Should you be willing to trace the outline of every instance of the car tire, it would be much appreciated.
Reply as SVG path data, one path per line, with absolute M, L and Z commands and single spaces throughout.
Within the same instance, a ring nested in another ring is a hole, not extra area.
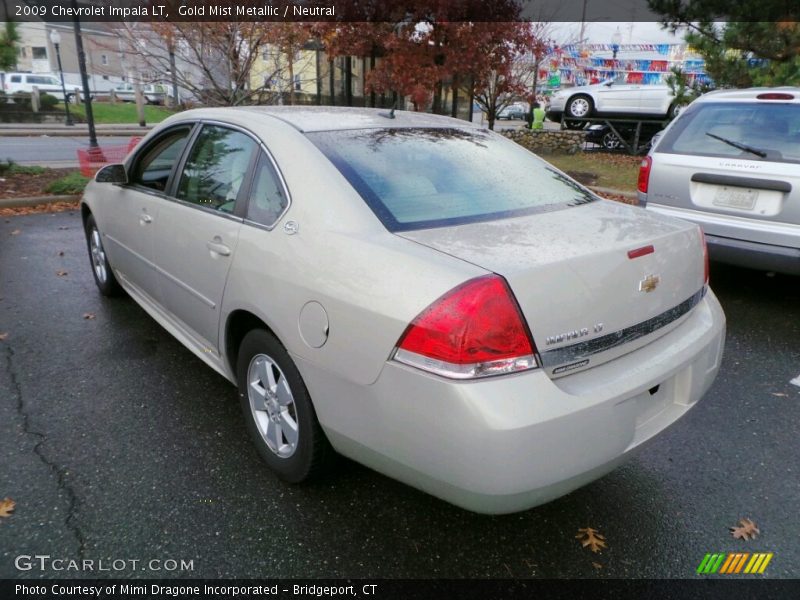
M 677 117 L 685 106 L 678 104 L 673 104 L 669 107 L 667 116 L 671 120 Z
M 609 131 L 603 135 L 601 142 L 602 147 L 608 150 L 617 150 L 623 146 L 619 138 L 613 132 Z
M 95 282 L 102 295 L 110 297 L 120 295 L 123 291 L 116 278 L 111 267 L 102 242 L 102 237 L 93 215 L 89 214 L 85 222 L 85 232 L 90 261 Z
M 593 114 L 594 108 L 592 99 L 588 96 L 582 94 L 571 97 L 567 102 L 565 106 L 565 113 L 568 117 L 575 118 L 588 118 Z
M 565 119 L 564 122 L 565 127 L 570 130 L 579 130 L 583 129 L 588 125 L 588 121 L 571 121 Z
M 314 479 L 324 472 L 332 460 L 333 451 L 319 424 L 310 396 L 300 374 L 288 353 L 274 335 L 264 329 L 254 329 L 247 333 L 241 342 L 237 362 L 237 376 L 240 401 L 247 428 L 262 458 L 279 478 L 290 483 L 300 483 Z

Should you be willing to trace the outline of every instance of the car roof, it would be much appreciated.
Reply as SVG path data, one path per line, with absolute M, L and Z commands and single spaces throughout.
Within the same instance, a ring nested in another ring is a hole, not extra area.
M 180 113 L 181 117 L 199 119 L 203 118 L 223 120 L 227 117 L 242 117 L 244 112 L 255 118 L 274 118 L 285 122 L 301 132 L 310 132 L 361 129 L 406 128 L 481 128 L 469 122 L 454 118 L 417 112 L 396 110 L 392 119 L 390 115 L 390 109 L 381 109 L 350 107 L 320 106 L 247 106 L 243 107 L 203 108 Z
M 696 102 L 707 102 L 728 101 L 732 102 L 744 100 L 755 100 L 760 94 L 775 93 L 782 93 L 792 95 L 793 99 L 782 99 L 764 100 L 767 101 L 775 101 L 783 103 L 788 101 L 796 103 L 800 102 L 800 87 L 794 87 L 787 86 L 783 87 L 760 87 L 741 89 L 726 89 L 711 91 L 699 97 Z

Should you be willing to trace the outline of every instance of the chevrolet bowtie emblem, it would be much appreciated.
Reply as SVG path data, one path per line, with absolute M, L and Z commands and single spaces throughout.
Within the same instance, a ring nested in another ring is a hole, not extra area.
M 652 274 L 647 276 L 639 282 L 639 291 L 647 293 L 654 291 L 660 282 L 660 277 Z

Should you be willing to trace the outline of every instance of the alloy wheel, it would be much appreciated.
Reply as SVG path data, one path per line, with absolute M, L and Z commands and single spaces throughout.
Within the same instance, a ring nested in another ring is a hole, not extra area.
M 294 454 L 297 448 L 299 437 L 299 426 L 293 394 L 284 373 L 272 358 L 264 354 L 257 354 L 252 358 L 248 370 L 247 382 L 248 398 L 253 419 L 260 434 L 269 449 L 279 458 L 288 458 Z

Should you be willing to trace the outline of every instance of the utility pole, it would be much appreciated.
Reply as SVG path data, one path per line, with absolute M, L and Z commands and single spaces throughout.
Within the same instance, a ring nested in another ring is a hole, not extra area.
M 77 0 L 72 0 L 72 7 L 74 10 L 74 16 L 73 21 L 77 54 L 82 83 L 86 118 L 89 130 L 89 140 L 90 152 L 92 148 L 99 149 L 92 109 L 91 94 L 86 67 L 86 62 L 84 49 L 82 39 L 80 22 L 78 14 Z
M 174 48 L 174 41 L 172 41 L 169 46 L 169 57 L 171 74 L 172 94 L 174 106 L 176 108 L 180 105 L 178 87 L 177 81 L 176 64 Z
M 586 16 L 588 0 L 583 0 L 582 11 L 581 24 L 579 38 L 579 45 L 583 46 L 584 40 L 585 31 L 586 23 Z

